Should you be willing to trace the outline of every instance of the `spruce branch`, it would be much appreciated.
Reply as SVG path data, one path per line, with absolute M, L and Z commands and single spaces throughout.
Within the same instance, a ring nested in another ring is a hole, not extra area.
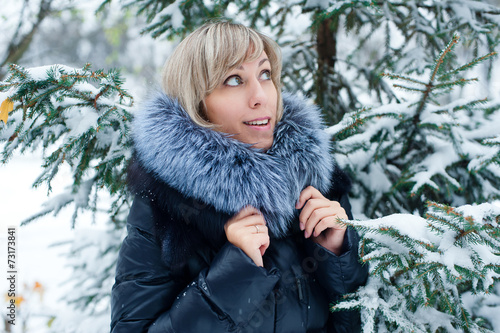
M 407 86 L 400 84 L 394 84 L 393 87 L 401 89 L 406 91 L 420 94 L 425 93 L 426 93 L 427 89 L 421 89 Z
M 437 81 L 444 81 L 450 79 L 450 77 L 454 76 L 462 72 L 469 70 L 479 64 L 484 62 L 484 61 L 488 60 L 497 55 L 497 52 L 491 52 L 483 56 L 479 57 L 468 63 L 464 65 L 450 71 L 438 77 Z
M 453 48 L 458 42 L 460 37 L 456 34 L 455 34 L 452 39 L 448 44 L 445 49 L 441 52 L 438 58 L 435 62 L 433 70 L 429 80 L 430 82 L 434 82 L 442 64 L 443 64 L 445 59 L 450 53 L 450 52 Z
M 370 278 L 368 284 L 332 306 L 332 311 L 341 311 L 347 309 L 360 309 L 362 317 L 370 316 L 377 323 L 382 331 L 410 323 L 420 332 L 434 332 L 439 328 L 447 330 L 462 328 L 467 332 L 477 331 L 490 332 L 483 325 L 485 321 L 471 314 L 462 300 L 464 293 L 488 294 L 500 280 L 500 233 L 491 231 L 499 228 L 500 208 L 491 204 L 484 204 L 476 206 L 463 206 L 456 208 L 429 201 L 426 218 L 405 214 L 398 214 L 374 220 L 347 222 L 350 226 L 357 229 L 361 236 L 359 252 L 363 262 L 370 262 Z M 370 323 L 365 331 L 376 332 Z M 430 318 L 422 313 L 435 313 Z M 399 306 L 387 306 L 390 304 L 399 304 Z M 442 318 L 436 323 L 436 318 Z
M 380 76 L 384 77 L 388 77 L 389 79 L 396 80 L 401 80 L 414 83 L 418 85 L 422 85 L 424 86 L 427 84 L 424 82 L 408 76 L 390 73 L 381 73 Z
M 75 223 L 79 212 L 85 210 L 96 211 L 97 200 L 89 201 L 92 190 L 105 189 L 120 203 L 114 206 L 121 209 L 129 199 L 125 188 L 126 168 L 130 154 L 131 144 L 129 136 L 129 128 L 131 116 L 128 110 L 132 104 L 132 97 L 121 87 L 122 80 L 118 71 L 114 70 L 107 72 L 100 70 L 92 71 L 89 63 L 81 69 L 75 69 L 59 66 L 25 69 L 19 66 L 11 66 L 10 77 L 0 85 L 0 92 L 5 90 L 15 106 L 6 126 L 0 127 L 0 140 L 6 141 L 2 152 L 4 164 L 16 151 L 35 150 L 41 141 L 45 153 L 50 150 L 50 154 L 44 157 L 43 170 L 32 186 L 47 185 L 48 193 L 52 191 L 52 181 L 64 163 L 69 165 L 73 176 L 73 183 L 63 197 L 50 200 L 46 209 L 26 221 L 27 222 L 51 212 L 58 213 L 61 207 L 74 203 L 73 225 Z M 117 216 L 118 212 L 110 211 L 110 215 Z M 56 203 L 63 198 L 62 203 Z

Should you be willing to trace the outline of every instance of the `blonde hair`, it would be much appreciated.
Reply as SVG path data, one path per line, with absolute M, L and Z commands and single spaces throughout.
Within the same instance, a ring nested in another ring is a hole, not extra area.
M 264 51 L 267 55 L 271 66 L 271 79 L 277 90 L 277 119 L 280 119 L 283 111 L 280 82 L 282 62 L 280 49 L 276 42 L 254 29 L 238 24 L 225 21 L 219 21 L 203 25 L 186 37 L 176 48 L 164 66 L 162 78 L 164 92 L 171 97 L 176 98 L 194 122 L 203 127 L 213 127 L 206 119 L 204 115 L 204 99 L 222 83 L 227 73 L 244 63 L 256 60 Z

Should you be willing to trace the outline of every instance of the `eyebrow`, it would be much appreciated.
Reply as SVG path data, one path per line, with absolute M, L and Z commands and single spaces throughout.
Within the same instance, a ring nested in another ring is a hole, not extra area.
M 258 67 L 262 66 L 264 62 L 268 61 L 269 62 L 270 62 L 268 58 L 265 58 L 263 59 L 259 62 Z M 244 70 L 244 68 L 241 64 L 240 66 L 235 69 L 241 70 Z

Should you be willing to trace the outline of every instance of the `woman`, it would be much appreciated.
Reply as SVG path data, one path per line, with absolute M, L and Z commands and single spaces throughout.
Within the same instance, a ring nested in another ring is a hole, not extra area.
M 139 113 L 134 121 L 135 158 L 129 173 L 130 187 L 136 195 L 128 220 L 128 234 L 120 251 L 112 297 L 112 332 L 354 332 L 359 330 L 359 317 L 354 313 L 329 313 L 329 305 L 345 293 L 352 292 L 367 279 L 367 268 L 359 264 L 357 250 L 358 236 L 353 230 L 347 229 L 337 220 L 352 218 L 347 197 L 349 181 L 331 159 L 327 136 L 323 133 L 319 110 L 302 99 L 280 93 L 281 58 L 278 45 L 267 37 L 247 27 L 227 22 L 217 22 L 202 26 L 181 42 L 165 65 L 163 80 L 165 93 L 160 94 Z

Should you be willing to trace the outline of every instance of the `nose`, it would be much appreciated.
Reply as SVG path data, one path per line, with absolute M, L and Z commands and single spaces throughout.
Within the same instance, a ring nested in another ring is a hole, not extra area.
M 257 108 L 263 105 L 267 102 L 267 95 L 261 82 L 257 79 L 252 79 L 248 86 L 250 88 L 248 93 L 249 95 L 248 99 L 250 108 Z

